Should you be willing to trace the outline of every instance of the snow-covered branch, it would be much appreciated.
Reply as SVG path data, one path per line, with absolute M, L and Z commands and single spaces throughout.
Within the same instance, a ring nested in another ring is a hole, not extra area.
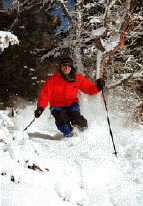
M 120 86 L 124 84 L 129 78 L 132 78 L 130 77 L 134 75 L 132 74 L 125 74 L 123 78 L 119 80 L 114 80 L 111 82 L 110 80 L 110 82 L 106 84 L 106 86 L 108 89 L 112 89 L 118 86 Z
M 61 46 L 60 46 L 58 47 L 57 47 L 50 51 L 46 54 L 42 56 L 41 61 L 45 60 L 44 59 L 49 57 L 50 56 L 54 56 L 55 57 L 60 56 L 60 54 Z
M 120 80 L 115 80 L 109 83 L 106 84 L 108 85 L 106 85 L 108 89 L 112 89 L 118 86 L 120 86 L 126 83 L 126 81 L 127 81 L 132 78 L 138 78 L 143 76 L 143 68 L 140 69 L 140 70 L 133 73 L 128 73 L 130 74 L 126 73 L 128 74 L 124 74 L 123 78 Z
M 11 45 L 18 44 L 19 44 L 19 40 L 18 39 L 15 35 L 10 32 L 0 31 L 0 53 L 2 50 L 3 52 L 5 48 L 9 47 L 10 43 Z

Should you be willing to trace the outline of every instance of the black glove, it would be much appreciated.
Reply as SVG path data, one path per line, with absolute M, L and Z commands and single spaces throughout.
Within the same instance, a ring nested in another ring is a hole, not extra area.
M 105 85 L 105 81 L 103 79 L 99 78 L 100 79 L 97 79 L 96 83 L 97 81 L 97 85 L 95 86 L 97 86 L 97 90 L 100 91 L 102 90 Z
M 40 117 L 44 110 L 44 108 L 42 107 L 38 107 L 36 111 L 35 109 L 35 117 L 38 118 Z

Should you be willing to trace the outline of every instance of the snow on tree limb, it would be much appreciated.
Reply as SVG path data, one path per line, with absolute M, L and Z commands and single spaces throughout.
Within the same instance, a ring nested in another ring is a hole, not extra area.
M 10 43 L 11 45 L 18 44 L 19 44 L 19 40 L 18 39 L 15 35 L 10 32 L 0 31 L 0 53 L 2 50 L 3 52 L 5 48 L 9 47 Z
M 107 84 L 106 83 L 106 87 L 109 89 L 112 89 L 118 86 L 120 86 L 126 82 L 129 78 L 132 78 L 130 77 L 134 75 L 132 74 L 127 74 L 120 80 L 115 80 Z
M 60 56 L 60 52 L 58 51 L 60 51 L 62 47 L 60 46 L 61 47 L 57 47 L 52 50 L 51 50 L 46 54 L 42 56 L 41 61 L 45 60 L 44 59 L 49 57 L 50 56 L 54 56 L 55 57 Z
M 125 74 L 124 73 L 124 77 L 120 80 L 116 80 L 111 82 L 107 84 L 106 85 L 107 88 L 110 89 L 114 88 L 118 86 L 122 86 L 120 85 L 125 84 L 126 81 L 132 78 L 138 78 L 143 76 L 143 68 L 140 69 L 140 70 L 133 73 Z
M 141 69 L 133 74 L 133 77 L 136 78 L 143 77 L 143 66 L 141 65 L 140 64 L 141 68 Z

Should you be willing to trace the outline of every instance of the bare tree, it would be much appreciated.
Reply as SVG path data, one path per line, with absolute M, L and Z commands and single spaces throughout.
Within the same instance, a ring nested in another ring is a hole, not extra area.
M 86 70 L 83 65 L 84 59 L 83 53 L 84 54 L 86 50 L 90 50 L 89 52 L 92 57 L 96 55 L 97 58 L 94 57 L 94 65 L 96 62 L 97 68 L 96 76 L 103 76 L 103 69 L 107 58 L 123 45 L 125 33 L 128 21 L 132 11 L 134 0 L 121 2 L 122 1 L 102 1 L 102 3 L 99 1 L 84 1 L 82 0 L 74 2 L 74 7 L 70 12 L 66 7 L 65 1 L 60 0 L 56 1 L 56 2 L 70 22 L 71 24 L 70 28 L 72 28 L 72 34 L 70 37 L 68 36 L 65 37 L 59 47 L 54 49 L 53 53 L 57 55 L 54 53 L 63 47 L 68 47 L 71 49 L 75 62 L 75 66 L 77 66 L 79 72 L 82 73 Z M 47 55 L 43 56 L 43 59 L 48 56 L 52 54 L 51 50 Z M 96 72 L 92 71 L 90 76 L 94 76 Z M 101 62 L 102 58 L 104 60 L 101 67 Z M 95 71 L 95 65 L 93 69 Z M 92 44 L 89 46 L 90 42 Z

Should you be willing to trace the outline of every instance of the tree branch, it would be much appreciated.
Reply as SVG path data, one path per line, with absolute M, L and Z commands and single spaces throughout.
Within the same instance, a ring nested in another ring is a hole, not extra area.
M 108 89 L 112 89 L 118 86 L 122 86 L 121 85 L 126 83 L 127 81 L 128 80 L 132 78 L 134 78 L 138 76 L 142 76 L 143 72 L 143 68 L 140 69 L 140 70 L 130 74 L 126 74 L 123 79 L 119 80 L 116 80 L 114 83 L 112 82 L 106 85 Z
M 64 0 L 56 0 L 57 4 L 62 8 L 62 10 L 69 20 L 70 22 L 74 21 L 72 19 L 72 17 L 68 11 L 63 1 Z

